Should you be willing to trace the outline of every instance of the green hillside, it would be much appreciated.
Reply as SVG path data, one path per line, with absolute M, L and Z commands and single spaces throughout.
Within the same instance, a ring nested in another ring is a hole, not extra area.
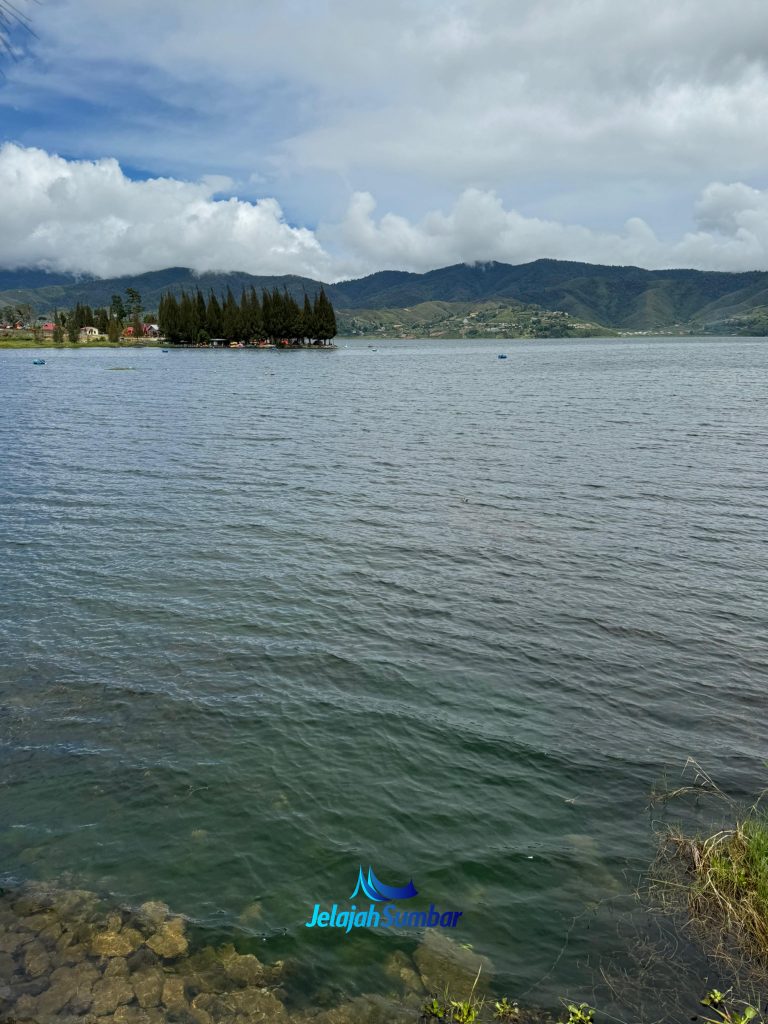
M 487 329 L 495 328 L 484 305 L 495 302 L 509 310 L 521 305 L 568 314 L 570 319 L 602 331 L 671 333 L 740 331 L 754 311 L 768 307 L 768 272 L 722 273 L 682 269 L 650 271 L 634 267 L 599 266 L 581 263 L 544 259 L 516 266 L 496 262 L 451 266 L 421 274 L 387 270 L 358 279 L 325 286 L 328 296 L 342 316 L 342 322 L 365 333 L 391 325 L 393 331 L 415 334 L 429 330 L 435 336 L 454 329 L 457 320 L 474 312 Z M 314 297 L 321 282 L 298 276 L 259 277 L 243 273 L 197 275 L 187 268 L 171 268 L 139 275 L 106 280 L 50 275 L 38 270 L 0 271 L 0 306 L 28 303 L 45 316 L 54 308 L 72 308 L 77 302 L 93 306 L 109 305 L 112 295 L 132 286 L 141 293 L 145 309 L 156 309 L 162 292 L 200 289 L 221 294 L 229 287 L 237 295 L 242 288 L 286 289 L 300 302 L 305 294 Z M 445 310 L 428 310 L 432 304 L 464 304 L 465 309 Z
M 200 288 L 206 296 L 210 290 L 222 295 L 229 287 L 237 295 L 244 288 L 256 287 L 260 290 L 287 289 L 298 301 L 306 293 L 313 297 L 322 284 L 306 278 L 291 275 L 277 276 L 255 276 L 242 272 L 197 274 L 186 268 L 169 268 L 134 276 L 105 279 L 69 279 L 64 282 L 60 281 L 41 287 L 27 287 L 22 274 L 20 286 L 0 291 L 0 307 L 10 304 L 30 303 L 39 313 L 47 313 L 54 308 L 71 308 L 79 303 L 93 307 L 108 306 L 114 293 L 124 295 L 126 288 L 132 287 L 139 291 L 146 309 L 157 309 L 161 296 L 170 291 L 179 295 L 183 289 L 190 291 Z M 0 283 L 8 284 L 10 275 L 6 274 L 4 283 L 0 277 Z
M 401 309 L 343 310 L 336 311 L 339 330 L 342 335 L 376 338 L 506 338 L 611 336 L 615 332 L 590 322 L 582 321 L 566 313 L 543 310 L 538 307 L 494 301 L 480 303 L 432 301 Z

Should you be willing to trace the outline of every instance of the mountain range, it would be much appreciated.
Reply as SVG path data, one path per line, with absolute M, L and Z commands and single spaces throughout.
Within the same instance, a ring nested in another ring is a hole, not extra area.
M 422 303 L 460 303 L 462 308 L 495 302 L 566 313 L 582 322 L 617 331 L 659 331 L 686 328 L 709 331 L 731 325 L 724 333 L 737 333 L 743 324 L 768 318 L 768 272 L 708 272 L 685 269 L 655 270 L 542 259 L 516 266 L 497 262 L 470 265 L 460 264 L 419 274 L 401 271 L 381 271 L 359 279 L 322 285 L 344 322 L 345 314 L 370 317 L 377 311 L 408 310 Z M 108 305 L 113 295 L 131 287 L 140 292 L 146 309 L 156 309 L 162 292 L 200 289 L 222 293 L 229 286 L 237 296 L 243 287 L 260 289 L 285 288 L 298 299 L 316 293 L 322 283 L 298 276 L 255 276 L 241 272 L 196 274 L 187 268 L 170 268 L 132 276 L 104 279 L 78 277 L 35 270 L 0 271 L 0 305 L 30 303 L 39 314 L 70 307 L 79 302 L 93 306 Z

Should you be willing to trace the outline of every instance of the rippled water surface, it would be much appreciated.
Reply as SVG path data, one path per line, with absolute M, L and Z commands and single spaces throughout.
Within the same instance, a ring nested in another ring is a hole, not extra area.
M 736 795 L 753 796 L 766 782 L 766 694 L 768 343 L 748 339 L 501 342 L 341 342 L 338 352 L 50 351 L 40 368 L 29 351 L 0 351 L 0 769 L 0 870 L 14 880 L 64 879 L 131 905 L 162 898 L 205 935 L 230 937 L 265 956 L 298 956 L 306 989 L 374 990 L 383 959 L 413 936 L 372 933 L 347 937 L 303 928 L 314 902 L 347 901 L 361 862 L 391 884 L 413 879 L 425 900 L 464 910 L 456 938 L 491 958 L 501 989 L 545 1002 L 588 983 L 587 972 L 618 950 L 612 903 L 629 893 L 654 853 L 648 792 L 666 771 L 676 778 L 691 754 Z

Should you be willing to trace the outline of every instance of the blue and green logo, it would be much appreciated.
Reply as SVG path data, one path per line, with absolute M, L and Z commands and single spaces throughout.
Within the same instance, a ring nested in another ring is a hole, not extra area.
M 354 903 L 346 909 L 340 910 L 338 904 L 333 903 L 330 910 L 322 911 L 319 902 L 315 904 L 309 921 L 304 923 L 307 928 L 340 928 L 347 934 L 354 928 L 455 928 L 458 920 L 462 915 L 461 911 L 452 910 L 438 911 L 432 903 L 428 910 L 400 910 L 394 901 L 411 899 L 419 895 L 412 879 L 404 886 L 391 886 L 381 883 L 369 865 L 367 875 L 360 864 L 356 885 L 350 897 L 351 901 L 361 895 L 370 902 L 368 908 L 360 908 Z M 374 904 L 384 904 L 379 911 Z
M 366 877 L 361 864 L 359 868 L 358 880 L 350 899 L 354 899 L 360 891 L 370 900 L 374 902 L 386 902 L 395 900 L 408 899 L 418 895 L 417 891 L 412 880 L 405 887 L 394 887 L 385 885 L 378 880 L 370 866 Z

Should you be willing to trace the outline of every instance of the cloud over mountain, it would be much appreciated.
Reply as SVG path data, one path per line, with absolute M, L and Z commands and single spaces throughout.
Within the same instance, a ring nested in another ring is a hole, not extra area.
M 0 211 L 0 263 L 4 266 L 33 266 L 105 276 L 132 273 L 178 264 L 202 269 L 238 267 L 254 273 L 290 273 L 297 269 L 318 277 L 328 272 L 330 262 L 311 231 L 286 225 L 279 203 L 269 197 L 255 203 L 213 198 L 224 183 L 219 179 L 191 183 L 169 178 L 133 181 L 124 175 L 116 160 L 68 161 L 37 149 L 7 144 L 0 148 L 0 193 L 5 198 Z
M 735 270 L 768 269 L 768 193 L 740 184 L 709 184 L 695 206 L 696 230 L 663 241 L 642 218 L 630 218 L 620 232 L 600 232 L 586 226 L 527 216 L 506 207 L 493 191 L 465 189 L 446 212 L 436 210 L 414 220 L 389 212 L 377 217 L 375 199 L 368 193 L 354 193 L 342 220 L 313 229 L 289 224 L 274 197 L 255 201 L 216 197 L 230 183 L 219 178 L 194 183 L 171 178 L 134 181 L 127 177 L 114 159 L 71 161 L 38 149 L 6 144 L 0 148 L 0 267 L 30 266 L 109 277 L 180 265 L 199 270 L 242 270 L 257 274 L 294 273 L 328 281 L 360 275 L 386 267 L 421 271 L 458 262 L 497 261 L 518 263 L 546 257 L 612 264 Z

